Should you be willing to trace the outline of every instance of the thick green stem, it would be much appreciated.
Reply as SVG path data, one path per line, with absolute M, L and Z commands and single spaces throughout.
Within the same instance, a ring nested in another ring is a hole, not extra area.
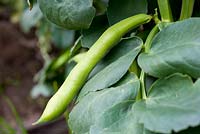
M 141 87 L 139 92 L 136 98 L 136 100 L 145 99 L 147 98 L 146 92 L 145 81 L 145 72 L 142 70 L 140 74 L 140 79 Z M 159 31 L 158 24 L 155 26 L 154 27 L 149 34 L 145 42 L 144 46 L 145 50 L 144 50 L 146 53 L 149 52 L 151 45 L 152 41 L 155 36 Z
M 172 22 L 173 20 L 173 18 L 170 6 L 169 1 L 170 0 L 157 0 L 159 8 L 159 9 L 161 16 L 163 22 Z
M 145 99 L 147 98 L 145 86 L 145 82 L 144 78 L 145 80 L 145 75 L 144 71 L 141 71 L 140 78 L 141 87 L 139 92 L 136 98 L 136 100 Z
M 144 44 L 145 48 L 145 52 L 149 52 L 151 45 L 151 43 L 154 37 L 159 31 L 158 25 L 154 26 L 154 27 L 149 34 L 145 42 L 145 46 Z
M 180 20 L 183 20 L 191 17 L 193 12 L 193 8 L 194 6 L 195 0 L 182 0 L 182 7 L 181 11 Z

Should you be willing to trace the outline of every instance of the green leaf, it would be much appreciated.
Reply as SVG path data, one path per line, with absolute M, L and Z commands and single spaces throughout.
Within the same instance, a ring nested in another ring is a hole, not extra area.
M 110 26 L 111 25 L 112 25 L 120 21 L 121 20 L 134 15 L 141 13 L 147 13 L 147 1 L 145 0 L 125 0 L 127 1 L 121 0 L 110 0 L 109 3 L 108 9 L 107 10 L 107 14 Z M 124 10 L 121 10 L 122 9 Z
M 39 8 L 39 5 L 37 4 L 35 4 L 31 11 L 28 9 L 26 9 L 23 13 L 20 21 L 20 25 L 24 32 L 27 32 L 25 33 L 29 32 L 31 28 L 37 25 L 42 18 L 43 16 Z
M 90 126 L 94 124 L 95 122 L 100 116 L 104 111 L 108 109 L 114 105 L 126 100 L 134 99 L 135 98 L 140 86 L 140 82 L 138 78 L 134 77 L 132 77 L 134 78 L 127 83 L 117 87 L 108 88 L 100 91 L 90 93 L 81 100 L 74 108 L 70 114 L 69 119 L 69 125 L 75 134 L 80 134 L 88 132 L 90 128 Z
M 48 97 L 52 95 L 53 94 L 53 90 L 52 87 L 44 83 L 40 83 L 36 85 L 35 85 L 31 91 L 31 97 L 35 99 L 36 98 L 38 98 L 41 94 L 41 96 Z
M 145 81 L 144 79 L 145 83 L 146 91 L 148 91 L 152 85 L 157 79 L 153 77 L 146 75 L 145 77 Z
M 81 38 L 82 46 L 83 47 L 89 48 L 94 44 L 104 31 L 108 28 L 108 24 L 107 19 L 105 16 L 98 16 L 96 17 L 95 17 L 89 29 L 85 30 L 82 30 L 82 35 L 83 37 Z
M 129 37 L 131 38 L 126 38 L 122 39 L 120 43 L 118 43 L 115 47 L 111 49 L 107 55 L 98 63 L 92 71 L 89 76 L 89 79 L 99 72 L 100 71 L 102 70 L 107 66 L 121 57 L 125 55 L 130 52 L 130 51 L 136 47 L 138 46 L 134 43 L 135 41 L 133 40 L 138 40 L 138 45 L 143 43 L 142 40 L 136 37 Z
M 148 53 L 143 53 L 139 56 L 138 61 L 140 67 L 147 73 L 153 76 L 158 77 L 160 78 L 177 72 L 187 74 L 195 78 L 196 78 L 200 77 L 200 37 L 200 29 L 200 24 L 200 19 L 198 18 L 192 18 L 182 21 L 180 21 L 170 25 L 162 30 L 154 39 L 150 50 Z
M 50 21 L 64 28 L 69 29 L 80 29 L 89 28 L 90 25 L 95 15 L 95 9 L 93 6 L 93 1 L 91 0 L 39 0 L 38 2 L 43 13 Z
M 134 113 L 132 111 L 132 106 L 134 102 L 135 101 L 126 101 L 122 102 L 105 111 L 95 123 L 96 124 L 92 126 L 90 130 L 90 134 L 156 134 L 152 132 L 151 132 L 144 128 L 142 124 L 138 124 L 134 117 Z
M 71 30 L 67 30 L 54 26 L 52 26 L 52 40 L 54 44 L 57 48 L 64 49 L 65 49 L 73 44 L 74 41 L 75 31 Z
M 142 41 L 138 38 L 134 37 L 135 38 L 130 38 L 123 41 L 123 42 L 119 44 L 122 45 L 129 47 L 130 44 L 132 47 L 127 53 L 116 60 L 107 66 L 90 79 L 83 87 L 79 95 L 78 101 L 79 100 L 88 93 L 92 91 L 96 91 L 111 86 L 123 77 L 138 54 L 140 52 L 141 48 Z M 123 51 L 122 49 L 121 51 Z
M 199 98 L 200 90 L 200 79 L 194 83 L 191 78 L 186 75 L 176 74 L 157 80 L 153 85 L 149 91 L 147 99 L 136 102 L 133 107 L 133 111 L 139 123 L 144 124 L 144 127 L 149 130 L 162 133 L 171 133 L 173 129 L 176 132 L 187 128 L 190 126 L 195 126 L 199 125 L 200 119 L 200 96 Z
M 97 15 L 101 15 L 105 13 L 107 9 L 108 5 L 108 1 L 110 0 L 93 0 L 93 4 L 96 9 Z
M 127 83 L 133 79 L 137 79 L 137 75 L 134 73 L 128 71 L 118 82 L 111 86 L 114 87 L 120 86 Z M 133 74 L 134 74 L 134 75 L 133 76 Z

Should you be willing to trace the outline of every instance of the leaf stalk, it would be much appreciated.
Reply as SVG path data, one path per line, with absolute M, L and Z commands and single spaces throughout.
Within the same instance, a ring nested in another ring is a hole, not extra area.
M 152 41 L 155 36 L 159 31 L 158 24 L 154 26 L 154 27 L 149 34 L 145 42 L 144 46 L 144 50 L 146 53 L 149 52 L 151 45 Z M 145 99 L 147 98 L 145 83 L 145 72 L 142 70 L 140 74 L 140 79 L 141 87 L 139 92 L 136 98 L 136 100 Z
M 169 1 L 170 0 L 157 0 L 159 8 L 160 14 L 161 14 L 161 18 L 163 22 L 172 22 L 173 20 L 173 18 L 170 6 Z
M 193 8 L 194 6 L 195 0 L 182 0 L 182 6 L 180 18 L 179 20 L 183 20 L 191 17 L 193 12 Z

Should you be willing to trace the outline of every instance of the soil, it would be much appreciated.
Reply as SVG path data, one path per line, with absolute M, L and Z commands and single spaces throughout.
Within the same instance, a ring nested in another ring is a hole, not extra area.
M 37 44 L 37 40 L 33 30 L 28 34 L 24 34 L 20 29 L 19 25 L 13 24 L 9 21 L 8 14 L 4 13 L 5 14 L 0 14 L 0 94 L 0 117 L 2 117 L 14 127 L 18 130 L 18 133 L 20 133 L 15 117 L 11 111 L 11 109 L 6 102 L 2 96 L 7 96 L 11 101 L 15 107 L 20 116 L 23 121 L 25 127 L 30 130 L 29 134 L 39 134 L 41 131 L 41 134 L 51 134 L 43 131 L 44 127 L 46 130 L 47 126 L 46 125 L 41 127 L 40 126 L 34 127 L 32 125 L 33 122 L 37 120 L 41 113 L 44 106 L 46 100 L 43 98 L 42 104 L 40 99 L 35 100 L 30 97 L 30 92 L 35 83 L 33 82 L 33 78 L 36 73 L 41 69 L 43 65 L 43 61 L 38 49 Z M 57 123 L 57 125 L 62 126 L 62 132 L 66 131 L 66 124 L 62 119 L 61 124 Z M 55 126 L 55 122 L 53 125 Z M 52 128 L 52 124 L 50 124 Z
M 10 23 L 9 21 L 0 21 L 0 51 L 1 49 L 0 56 L 0 83 L 2 87 L 3 85 L 4 91 L 4 95 L 8 96 L 16 107 L 16 108 L 20 115 L 23 119 L 25 121 L 26 127 L 29 127 L 41 111 L 41 107 L 34 102 L 35 101 L 30 99 L 30 91 L 33 85 L 34 85 L 33 81 L 33 77 L 39 70 L 42 66 L 42 60 L 39 54 L 36 46 L 37 42 L 36 38 L 32 35 L 25 36 L 22 32 L 19 31 L 19 27 Z M 2 96 L 0 99 L 0 115 L 4 117 L 13 125 L 15 125 L 12 114 L 9 109 L 10 109 L 2 99 Z

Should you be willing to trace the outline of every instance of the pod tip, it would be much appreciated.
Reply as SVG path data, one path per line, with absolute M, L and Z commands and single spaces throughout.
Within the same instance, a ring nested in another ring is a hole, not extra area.
M 36 121 L 37 122 L 32 123 L 32 125 L 37 125 L 43 123 L 44 123 L 41 119 L 41 118 Z

